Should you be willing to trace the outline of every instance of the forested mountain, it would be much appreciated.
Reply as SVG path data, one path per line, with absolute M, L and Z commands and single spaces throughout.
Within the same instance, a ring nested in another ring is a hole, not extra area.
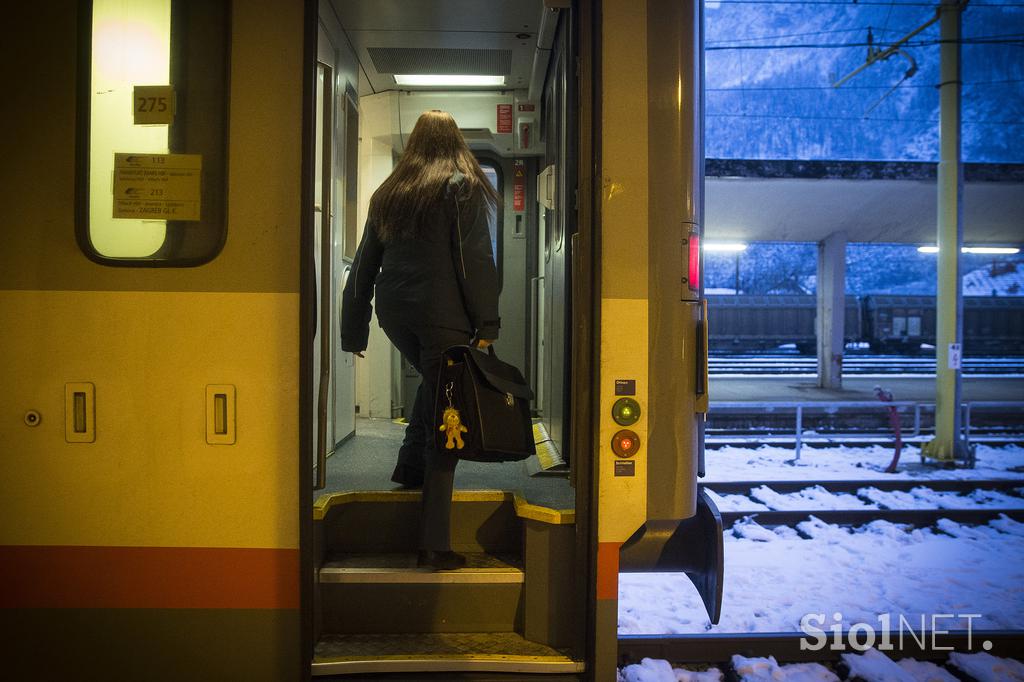
M 873 46 L 885 48 L 934 16 L 937 3 L 907 0 L 888 3 L 883 0 L 785 0 L 774 2 L 751 0 L 706 1 L 706 156 L 713 158 L 897 160 L 934 161 L 938 156 L 939 24 L 933 24 L 909 41 L 903 52 L 866 69 L 837 90 L 831 84 L 864 63 L 868 50 L 869 30 Z M 963 14 L 963 159 L 971 162 L 1024 163 L 1024 8 L 1018 0 L 972 0 Z M 917 73 L 905 76 L 914 64 Z

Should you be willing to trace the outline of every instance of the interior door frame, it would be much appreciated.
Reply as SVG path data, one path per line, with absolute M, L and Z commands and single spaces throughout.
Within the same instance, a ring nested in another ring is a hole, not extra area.
M 300 624 L 300 667 L 297 679 L 310 681 L 314 642 L 313 507 L 313 412 L 315 408 L 312 397 L 314 385 L 312 344 L 316 319 L 317 293 L 316 273 L 312 256 L 315 214 L 313 209 L 315 196 L 315 117 L 318 50 L 319 0 L 305 0 L 303 20 L 301 192 L 299 209 L 300 223 L 300 306 L 298 338 L 299 342 L 299 390 L 298 411 L 299 435 L 297 444 L 299 473 L 298 478 Z

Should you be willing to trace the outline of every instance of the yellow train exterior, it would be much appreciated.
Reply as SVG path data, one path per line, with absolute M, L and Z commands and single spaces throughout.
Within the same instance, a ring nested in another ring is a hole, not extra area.
M 82 119 L 79 91 L 92 3 L 59 1 L 9 7 L 0 52 L 11 79 L 1 111 L 6 134 L 0 214 L 0 501 L 0 616 L 3 620 L 0 677 L 12 680 L 294 680 L 310 678 L 315 640 L 313 467 L 316 438 L 314 344 L 314 105 L 318 25 L 331 4 L 293 0 L 234 0 L 229 5 L 223 141 L 223 242 L 209 259 L 182 267 L 99 262 L 81 249 Z M 630 570 L 681 570 L 691 575 L 715 618 L 721 601 L 721 530 L 713 506 L 697 492 L 703 417 L 707 404 L 705 324 L 699 277 L 702 198 L 701 3 L 681 0 L 547 2 L 544 6 L 572 11 L 578 107 L 574 115 L 576 180 L 573 235 L 570 399 L 575 500 L 568 546 L 574 583 L 560 602 L 573 611 L 578 636 L 564 649 L 580 679 L 614 680 L 618 574 Z M 627 384 L 642 416 L 629 427 L 640 443 L 633 455 L 616 455 L 613 410 Z M 437 14 L 455 23 L 454 3 L 440 0 Z

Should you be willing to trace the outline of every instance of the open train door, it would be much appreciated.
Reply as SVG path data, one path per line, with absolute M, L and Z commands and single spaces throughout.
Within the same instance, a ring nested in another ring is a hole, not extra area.
M 697 486 L 703 448 L 703 425 L 708 406 L 706 314 L 702 299 L 700 238 L 703 220 L 703 3 L 698 0 L 603 0 L 593 22 L 596 56 L 589 68 L 600 75 L 591 94 L 594 165 L 586 204 L 581 203 L 581 227 L 584 209 L 595 226 L 591 234 L 580 231 L 580 251 L 595 253 L 593 270 L 580 258 L 576 290 L 589 304 L 594 336 L 587 340 L 585 323 L 574 340 L 576 377 L 589 370 L 592 439 L 590 468 L 591 580 L 593 615 L 589 646 L 594 679 L 613 679 L 617 662 L 618 578 L 621 572 L 664 571 L 685 572 L 698 588 L 712 623 L 717 621 L 721 606 L 723 565 L 722 520 L 713 503 Z

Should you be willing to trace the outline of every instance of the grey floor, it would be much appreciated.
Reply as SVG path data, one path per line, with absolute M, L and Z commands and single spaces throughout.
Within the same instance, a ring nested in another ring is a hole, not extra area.
M 404 426 L 385 419 L 358 418 L 356 422 L 356 435 L 347 440 L 327 461 L 327 488 L 314 492 L 314 499 L 328 493 L 358 490 L 390 490 L 398 487 L 390 479 L 404 431 Z M 456 468 L 455 486 L 457 490 L 500 490 L 519 493 L 530 503 L 558 509 L 570 509 L 574 507 L 574 492 L 566 476 L 529 476 L 525 462 L 489 463 L 461 461 Z

